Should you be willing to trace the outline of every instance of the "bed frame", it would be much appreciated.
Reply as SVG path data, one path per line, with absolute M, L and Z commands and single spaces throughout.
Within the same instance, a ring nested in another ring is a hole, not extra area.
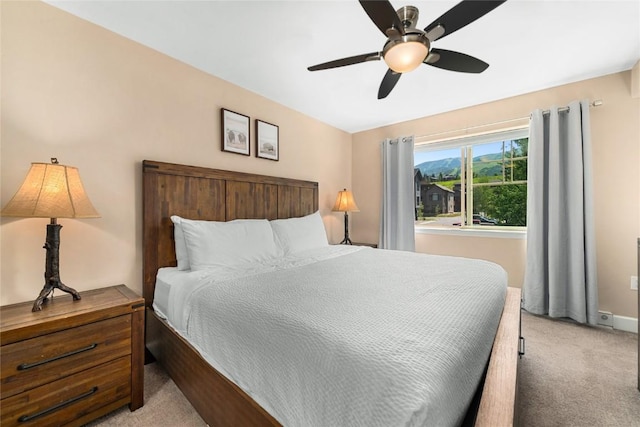
M 145 160 L 143 164 L 143 294 L 146 306 L 146 345 L 148 350 L 163 367 L 205 421 L 211 426 L 279 426 L 278 422 L 242 390 L 210 366 L 195 349 L 154 313 L 152 306 L 157 268 L 176 265 L 171 214 L 193 219 L 227 221 L 235 219 L 279 219 L 303 216 L 318 211 L 318 183 L 314 182 L 158 162 Z M 517 371 L 520 329 L 520 289 L 508 287 L 507 298 L 487 368 L 485 380 L 477 394 L 478 400 L 477 411 L 467 417 L 467 423 L 479 426 L 506 426 L 516 424 Z

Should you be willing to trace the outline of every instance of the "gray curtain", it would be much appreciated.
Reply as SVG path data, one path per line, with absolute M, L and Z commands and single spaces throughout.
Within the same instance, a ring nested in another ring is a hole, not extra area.
M 413 177 L 414 163 L 414 136 L 391 139 L 386 139 L 382 144 L 383 189 L 380 227 L 379 248 L 411 251 L 415 251 L 414 216 L 414 204 L 415 194 Z
M 591 149 L 588 101 L 570 103 L 568 111 L 551 108 L 548 115 L 539 110 L 534 111 L 531 115 L 528 159 L 527 234 L 527 259 L 523 289 L 524 307 L 527 311 L 537 314 L 547 314 L 551 317 L 568 317 L 582 323 L 597 324 L 598 303 L 591 161 Z

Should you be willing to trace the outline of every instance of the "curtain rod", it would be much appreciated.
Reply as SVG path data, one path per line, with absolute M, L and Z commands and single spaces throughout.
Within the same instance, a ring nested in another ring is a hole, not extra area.
M 531 116 L 526 116 L 517 118 L 499 121 L 485 124 L 468 127 L 466 128 L 447 131 L 423 135 L 415 137 L 415 140 L 453 133 L 458 132 L 465 132 L 476 129 L 498 125 L 527 120 L 529 120 Z M 588 104 L 592 107 L 597 107 L 603 105 L 603 100 L 596 100 Z M 558 109 L 560 112 L 569 111 L 569 107 L 565 106 Z M 544 110 L 541 114 L 549 114 L 551 110 Z
M 591 107 L 597 107 L 603 105 L 603 101 L 601 100 L 595 100 L 588 105 Z M 560 112 L 565 112 L 570 110 L 570 106 L 567 106 L 558 108 L 559 113 Z M 542 113 L 544 115 L 548 115 L 550 112 L 550 110 L 543 110 Z

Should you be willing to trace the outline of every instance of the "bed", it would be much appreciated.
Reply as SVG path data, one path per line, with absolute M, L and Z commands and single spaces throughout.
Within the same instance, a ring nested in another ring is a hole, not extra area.
M 177 320 L 167 321 L 167 309 L 155 311 L 153 307 L 167 307 L 162 295 L 154 302 L 157 282 L 164 286 L 160 276 L 169 282 L 176 259 L 172 214 L 195 220 L 228 221 L 239 219 L 281 219 L 307 217 L 318 210 L 318 183 L 150 161 L 143 161 L 144 296 L 147 307 L 146 345 L 148 350 L 167 371 L 205 421 L 211 425 L 280 425 L 279 418 L 286 424 L 298 424 L 270 403 L 271 397 L 262 395 L 230 373 L 226 367 L 215 369 L 204 344 L 186 341 L 183 329 L 175 328 Z M 516 420 L 515 404 L 519 333 L 519 289 L 506 288 L 503 297 L 504 305 L 494 321 L 499 324 L 492 343 L 487 348 L 490 357 L 485 369 L 486 375 L 475 393 L 475 398 L 466 415 L 460 413 L 455 423 L 482 425 L 513 425 Z M 305 268 L 309 278 L 326 274 L 349 265 L 368 265 L 367 270 L 372 277 L 383 273 L 376 270 L 380 257 L 397 255 L 374 249 L 329 247 L 321 250 L 339 253 L 302 267 L 291 269 L 279 267 L 263 276 L 252 275 L 252 279 L 262 285 L 271 276 L 275 286 L 291 280 L 292 270 Z M 320 408 L 324 402 L 301 389 L 285 399 L 296 400 L 296 393 L 301 396 L 301 405 L 309 404 L 309 400 L 319 400 Z M 235 292 L 249 279 L 236 279 L 227 287 Z M 451 259 L 451 271 L 464 270 L 457 259 Z M 219 292 L 221 285 L 216 282 L 216 290 L 202 285 L 201 292 Z M 383 333 L 381 323 L 372 328 L 381 332 L 370 337 L 378 341 Z M 233 324 L 253 324 L 237 314 Z M 358 369 L 357 364 L 340 374 L 345 377 Z M 283 382 L 297 388 L 295 375 Z M 377 387 L 375 381 L 367 386 L 367 394 Z M 420 377 L 420 372 L 408 372 L 407 378 Z M 403 401 L 381 414 L 391 414 L 396 406 L 402 406 Z M 267 300 L 270 292 L 265 292 L 256 300 Z M 317 289 L 323 282 L 309 284 L 310 289 Z M 349 393 L 359 399 L 357 387 Z M 220 347 L 233 348 L 232 340 Z M 337 402 L 325 402 L 332 410 Z M 373 369 L 363 361 L 364 371 Z M 255 283 L 244 289 L 259 289 Z M 412 253 L 417 260 L 428 259 Z M 382 380 L 394 383 L 393 376 Z M 210 345 L 212 353 L 216 351 L 216 344 Z M 428 370 L 431 364 L 424 364 L 422 369 Z M 261 341 L 258 335 L 249 341 Z M 402 383 L 397 394 L 403 395 Z M 340 317 L 340 311 L 329 317 Z M 358 379 L 357 386 L 367 382 Z M 308 380 L 304 377 L 300 384 L 306 384 Z M 273 398 L 280 392 L 274 388 Z M 336 287 L 329 295 L 337 293 Z M 359 378 L 369 378 L 359 373 Z M 415 335 L 415 329 L 407 332 Z M 269 343 L 264 341 L 265 350 Z

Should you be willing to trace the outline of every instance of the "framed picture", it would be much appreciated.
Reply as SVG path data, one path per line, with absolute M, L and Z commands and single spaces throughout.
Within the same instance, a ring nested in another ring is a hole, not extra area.
M 249 156 L 250 154 L 250 117 L 222 108 L 221 112 L 222 120 L 222 150 Z
M 256 120 L 256 132 L 257 136 L 256 141 L 256 156 L 262 158 L 278 161 L 279 159 L 279 126 L 265 122 L 260 120 Z

